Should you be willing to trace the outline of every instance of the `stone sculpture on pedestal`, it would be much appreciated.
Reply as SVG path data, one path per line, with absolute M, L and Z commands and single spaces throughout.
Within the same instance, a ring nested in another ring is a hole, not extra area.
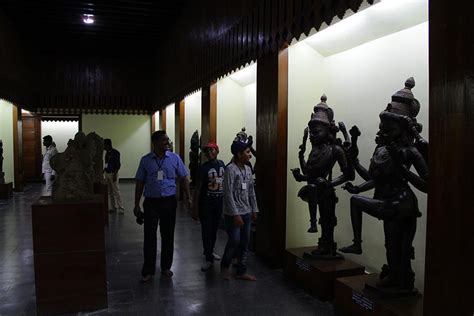
M 104 167 L 103 157 L 104 145 L 103 138 L 98 135 L 94 132 L 87 134 L 88 143 L 90 141 L 89 147 L 91 148 L 93 160 L 94 176 L 94 183 L 100 183 L 105 184 L 104 173 Z
M 411 261 L 414 257 L 413 239 L 415 235 L 417 218 L 421 216 L 416 196 L 410 187 L 409 183 L 423 192 L 427 191 L 428 170 L 426 156 L 428 144 L 420 135 L 422 127 L 416 120 L 420 107 L 411 90 L 415 85 L 414 78 L 409 78 L 405 83 L 405 88 L 395 93 L 385 110 L 380 113 L 380 124 L 376 139 L 376 147 L 368 171 L 359 165 L 361 169 L 356 169 L 367 182 L 356 186 L 349 182 L 343 188 L 353 194 L 375 189 L 373 199 L 360 195 L 353 195 L 351 199 L 351 218 L 354 235 L 353 244 L 339 249 L 344 253 L 362 254 L 362 214 L 366 213 L 384 222 L 385 241 L 387 264 L 383 266 L 379 281 L 373 286 L 367 286 L 385 294 L 406 295 L 416 293 L 414 286 L 414 273 L 411 267 Z M 413 166 L 416 174 L 409 169 Z
M 309 204 L 311 226 L 308 232 L 316 232 L 316 214 L 318 205 L 320 212 L 320 223 L 322 232 L 316 249 L 306 255 L 316 258 L 327 259 L 340 258 L 341 256 L 336 252 L 337 246 L 334 240 L 334 228 L 337 223 L 335 208 L 337 201 L 334 187 L 354 178 L 354 171 L 346 158 L 346 154 L 341 141 L 335 137 L 339 130 L 334 121 L 334 112 L 326 103 L 327 97 L 323 95 L 320 103 L 315 106 L 307 127 L 304 132 L 303 141 L 299 153 L 300 168 L 296 168 L 291 170 L 296 181 L 300 182 L 304 181 L 308 183 L 299 191 L 298 196 Z M 342 173 L 339 177 L 332 179 L 332 169 L 337 161 Z M 305 162 L 306 142 L 309 137 L 312 147 L 308 158 Z
M 94 197 L 93 183 L 99 178 L 97 169 L 100 169 L 100 178 L 102 178 L 102 162 L 103 140 L 96 133 L 91 133 L 86 136 L 83 132 L 78 132 L 75 136 L 74 140 L 69 140 L 67 150 L 52 157 L 51 162 L 51 166 L 56 172 L 56 180 L 53 185 L 52 197 L 54 201 L 74 201 L 89 200 Z

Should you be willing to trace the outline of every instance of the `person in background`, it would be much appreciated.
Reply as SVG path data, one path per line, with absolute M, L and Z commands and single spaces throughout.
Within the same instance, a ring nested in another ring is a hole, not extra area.
M 153 133 L 151 139 L 155 150 L 142 157 L 136 174 L 135 203 L 134 213 L 138 223 L 144 222 L 144 263 L 142 269 L 142 282 L 147 282 L 153 279 L 155 273 L 157 244 L 157 228 L 159 222 L 161 239 L 161 256 L 160 263 L 162 276 L 170 277 L 174 274 L 171 270 L 174 248 L 174 235 L 177 203 L 176 194 L 176 180 L 178 179 L 185 195 L 186 206 L 191 209 L 192 202 L 189 187 L 188 173 L 180 157 L 176 154 L 169 151 L 169 139 L 165 131 L 160 130 Z M 145 198 L 143 204 L 144 214 L 140 208 L 140 201 L 143 194 Z
M 58 153 L 55 144 L 54 144 L 52 136 L 48 135 L 43 137 L 43 144 L 46 148 L 45 153 L 43 157 L 42 164 L 42 175 L 45 182 L 45 196 L 51 196 L 52 192 L 52 187 L 55 177 L 55 172 L 52 168 L 50 164 L 50 159 Z
M 231 146 L 231 151 L 233 155 L 233 161 L 225 168 L 223 191 L 224 189 L 223 208 L 225 227 L 228 235 L 228 239 L 222 259 L 221 264 L 221 274 L 224 279 L 230 279 L 230 265 L 234 257 L 237 257 L 236 272 L 235 278 L 244 280 L 255 281 L 256 277 L 247 273 L 247 254 L 252 220 L 256 220 L 258 209 L 252 176 L 252 172 L 247 163 L 252 157 L 249 142 L 245 142 L 236 138 Z
M 104 173 L 107 186 L 111 209 L 110 208 L 109 212 L 113 212 L 117 211 L 121 215 L 125 214 L 124 208 L 122 202 L 120 188 L 119 190 L 118 172 L 121 166 L 120 159 L 120 152 L 112 147 L 112 143 L 111 139 L 104 139 L 104 151 L 106 151 L 105 160 L 105 164 Z
M 225 166 L 223 161 L 217 159 L 219 148 L 217 144 L 213 142 L 209 142 L 203 148 L 207 161 L 202 164 L 199 169 L 197 182 L 194 198 L 194 205 L 192 215 L 193 219 L 200 220 L 203 246 L 206 263 L 201 268 L 202 271 L 207 271 L 213 267 L 214 260 L 220 260 L 220 257 L 214 253 L 217 232 L 223 208 L 223 181 Z

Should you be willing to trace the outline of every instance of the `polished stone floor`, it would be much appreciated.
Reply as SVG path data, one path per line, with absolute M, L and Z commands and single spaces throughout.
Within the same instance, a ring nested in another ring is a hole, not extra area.
M 142 226 L 136 225 L 132 211 L 134 187 L 132 183 L 123 183 L 121 186 L 123 198 L 127 211 L 126 215 L 110 214 L 110 226 L 106 230 L 108 289 L 109 309 L 78 313 L 78 315 L 319 315 L 334 315 L 332 304 L 318 301 L 305 293 L 284 277 L 281 270 L 272 270 L 262 263 L 251 253 L 249 263 L 249 272 L 257 276 L 258 282 L 251 282 L 234 280 L 226 281 L 221 279 L 218 274 L 218 266 L 206 273 L 199 271 L 203 260 L 199 224 L 192 221 L 185 210 L 178 208 L 175 238 L 175 257 L 172 269 L 176 275 L 171 279 L 162 279 L 158 277 L 148 285 L 139 283 L 142 260 Z M 27 185 L 24 193 L 16 194 L 9 200 L 0 200 L 0 316 L 9 315 L 36 315 L 30 205 L 41 195 L 41 184 Z M 226 239 L 225 232 L 219 231 L 216 253 L 222 254 Z

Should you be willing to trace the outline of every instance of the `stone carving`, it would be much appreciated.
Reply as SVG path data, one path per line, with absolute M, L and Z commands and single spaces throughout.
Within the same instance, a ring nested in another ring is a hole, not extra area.
M 198 131 L 196 130 L 193 134 L 190 141 L 190 148 L 189 157 L 190 161 L 189 166 L 191 181 L 189 186 L 194 187 L 196 183 L 197 178 L 197 174 L 200 162 L 200 140 Z
M 4 184 L 5 182 L 3 168 L 3 159 L 4 161 L 3 154 L 3 142 L 4 141 L 0 140 L 0 184 Z
M 309 208 L 311 225 L 307 232 L 317 232 L 317 209 L 319 205 L 320 217 L 319 222 L 322 232 L 316 249 L 305 255 L 319 259 L 333 259 L 342 257 L 336 252 L 337 246 L 334 240 L 334 228 L 337 222 L 335 214 L 335 207 L 337 200 L 334 187 L 354 178 L 354 170 L 347 160 L 345 151 L 340 140 L 335 137 L 339 130 L 334 121 L 334 112 L 326 103 L 327 97 L 323 95 L 320 103 L 315 106 L 307 127 L 304 131 L 303 142 L 300 146 L 299 156 L 300 168 L 291 169 L 295 180 L 299 182 L 304 181 L 308 183 L 299 191 L 298 196 L 308 203 Z M 343 174 L 332 180 L 332 169 L 337 162 Z M 309 136 L 312 148 L 307 160 L 305 160 L 306 143 Z
M 98 135 L 94 132 L 87 135 L 87 136 L 93 144 L 90 146 L 93 151 L 92 156 L 93 154 L 94 178 L 94 183 L 105 183 L 103 168 L 104 168 L 103 155 L 104 147 L 103 138 Z
M 415 84 L 414 78 L 409 78 L 405 83 L 405 88 L 395 93 L 385 110 L 380 113 L 380 127 L 376 139 L 376 146 L 368 170 L 361 166 L 357 160 L 357 156 L 353 157 L 358 172 L 366 182 L 359 185 L 354 185 L 349 182 L 342 188 L 353 194 L 375 189 L 373 199 L 358 194 L 351 197 L 351 218 L 354 235 L 353 244 L 339 249 L 344 253 L 362 254 L 362 214 L 365 213 L 384 221 L 385 241 L 387 264 L 383 266 L 379 281 L 374 285 L 367 286 L 384 294 L 399 295 L 410 295 L 418 292 L 414 288 L 414 273 L 411 267 L 411 261 L 414 257 L 413 239 L 415 235 L 417 218 L 421 216 L 416 196 L 410 187 L 409 183 L 423 192 L 427 192 L 428 171 L 427 162 L 428 143 L 419 135 L 423 127 L 415 120 L 421 106 L 411 91 Z M 412 165 L 417 173 L 409 171 Z
M 78 132 L 75 136 L 74 140 L 69 140 L 67 149 L 62 153 L 57 154 L 51 158 L 51 166 L 56 172 L 56 179 L 53 185 L 52 198 L 56 201 L 72 201 L 89 200 L 94 197 L 93 184 L 99 179 L 97 171 L 99 169 L 102 174 L 102 161 L 103 139 L 93 132 L 86 136 L 83 132 Z M 100 152 L 100 158 L 98 157 Z

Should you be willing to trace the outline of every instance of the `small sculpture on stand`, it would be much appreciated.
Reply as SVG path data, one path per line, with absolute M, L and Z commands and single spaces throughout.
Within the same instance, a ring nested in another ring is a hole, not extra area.
M 190 146 L 189 159 L 190 161 L 189 166 L 191 181 L 189 186 L 194 187 L 196 183 L 197 179 L 197 173 L 199 168 L 200 162 L 200 152 L 199 154 L 200 146 L 200 140 L 199 135 L 197 129 L 193 134 L 190 141 Z
M 5 184 L 5 181 L 3 169 L 3 159 L 4 161 L 3 154 L 3 142 L 4 141 L 0 140 L 0 184 Z
M 413 239 L 415 235 L 417 218 L 421 216 L 416 196 L 410 187 L 409 182 L 423 193 L 427 191 L 428 170 L 426 157 L 422 156 L 427 152 L 428 143 L 419 135 L 423 127 L 415 120 L 421 106 L 411 90 L 415 85 L 414 78 L 409 78 L 405 83 L 405 88 L 395 93 L 385 110 L 381 112 L 379 130 L 375 141 L 377 145 L 373 154 L 368 171 L 359 165 L 361 169 L 356 169 L 367 182 L 356 186 L 349 182 L 343 188 L 354 195 L 375 188 L 373 199 L 358 194 L 351 197 L 351 218 L 354 235 L 353 244 L 339 250 L 346 253 L 362 254 L 362 214 L 365 213 L 384 221 L 384 227 L 387 264 L 383 266 L 379 281 L 375 284 L 365 286 L 382 294 L 399 295 L 410 295 L 418 292 L 414 288 L 414 273 L 411 267 L 411 261 L 414 257 Z M 412 165 L 418 174 L 410 171 Z
M 91 133 L 86 136 L 83 132 L 78 132 L 75 136 L 74 140 L 69 139 L 67 149 L 62 153 L 57 154 L 51 158 L 51 166 L 56 172 L 56 180 L 53 185 L 52 197 L 54 201 L 80 201 L 93 199 L 94 195 L 93 185 L 97 177 L 96 164 L 100 163 L 94 160 L 98 158 L 98 153 L 102 154 L 99 143 L 103 145 L 103 141 L 96 133 Z M 102 168 L 101 163 L 98 167 Z
M 340 140 L 336 139 L 336 134 L 339 129 L 335 124 L 333 111 L 326 103 L 327 97 L 323 95 L 320 103 L 315 106 L 307 127 L 304 131 L 303 142 L 300 146 L 299 157 L 300 167 L 291 170 L 296 181 L 300 182 L 304 181 L 308 183 L 299 191 L 298 196 L 309 204 L 311 226 L 307 232 L 317 232 L 316 223 L 317 208 L 319 205 L 320 215 L 320 222 L 322 233 L 317 248 L 310 253 L 304 255 L 319 259 L 333 259 L 342 257 L 336 252 L 337 246 L 334 240 L 334 228 L 337 223 L 335 208 L 337 201 L 334 187 L 354 178 L 354 169 L 348 164 L 345 151 Z M 338 178 L 332 180 L 332 169 L 337 161 L 342 172 Z M 312 149 L 306 162 L 304 157 L 308 135 L 311 143 Z

